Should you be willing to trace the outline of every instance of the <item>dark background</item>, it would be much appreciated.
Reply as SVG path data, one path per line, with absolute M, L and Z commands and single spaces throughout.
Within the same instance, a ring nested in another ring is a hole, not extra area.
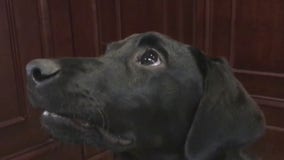
M 54 140 L 39 126 L 39 113 L 31 108 L 26 99 L 25 90 L 25 64 L 31 59 L 41 57 L 88 56 L 98 56 L 104 53 L 105 46 L 109 42 L 117 40 L 136 32 L 141 32 L 155 30 L 169 35 L 174 38 L 197 47 L 205 51 L 211 57 L 221 56 L 226 57 L 234 68 L 235 73 L 264 111 L 267 119 L 267 135 L 249 149 L 264 160 L 281 160 L 284 156 L 284 0 L 279 0 L 0 0 L 0 159 L 25 160 L 111 160 L 113 155 L 109 152 L 91 149 L 83 146 L 64 145 Z

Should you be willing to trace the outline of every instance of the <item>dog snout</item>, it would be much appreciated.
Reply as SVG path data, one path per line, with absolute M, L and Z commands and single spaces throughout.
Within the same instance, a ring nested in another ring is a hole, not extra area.
M 60 70 L 61 70 L 60 65 L 53 60 L 49 59 L 35 59 L 27 64 L 26 68 L 27 76 L 32 79 L 35 83 L 42 83 L 48 80 L 54 79 L 55 76 L 59 74 Z

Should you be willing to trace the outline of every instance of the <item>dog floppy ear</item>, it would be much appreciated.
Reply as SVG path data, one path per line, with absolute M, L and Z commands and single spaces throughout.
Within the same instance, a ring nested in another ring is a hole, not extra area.
M 202 61 L 207 63 L 205 64 L 201 64 L 197 62 L 198 66 L 203 65 L 207 67 L 200 70 L 206 70 L 204 77 L 204 92 L 196 112 L 185 143 L 185 154 L 188 159 L 206 160 L 217 156 L 227 149 L 238 149 L 261 136 L 264 130 L 264 120 L 263 115 L 256 103 L 255 103 L 232 73 L 231 69 L 225 60 L 219 59 L 212 60 L 210 59 L 204 60 L 205 56 Z M 192 50 L 194 57 L 198 54 L 203 54 L 198 51 Z M 203 55 L 199 55 L 199 60 L 196 59 L 198 62 Z

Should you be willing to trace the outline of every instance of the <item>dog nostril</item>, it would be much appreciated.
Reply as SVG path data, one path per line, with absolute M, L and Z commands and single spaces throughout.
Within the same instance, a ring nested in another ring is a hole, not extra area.
M 59 70 L 54 72 L 55 73 L 48 73 L 50 74 L 42 73 L 42 72 L 40 68 L 35 68 L 30 72 L 32 72 L 32 76 L 35 81 L 40 82 L 44 81 L 45 80 L 49 79 L 53 77 L 59 73 Z
M 59 64 L 54 61 L 55 60 L 45 59 L 38 59 L 31 61 L 26 67 L 27 75 L 30 79 L 37 83 L 40 83 L 47 80 L 51 79 L 57 75 L 59 74 L 61 68 L 60 68 Z

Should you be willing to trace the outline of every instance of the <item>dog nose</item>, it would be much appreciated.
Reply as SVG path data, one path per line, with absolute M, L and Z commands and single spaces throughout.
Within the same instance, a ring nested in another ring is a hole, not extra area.
M 60 71 L 60 66 L 54 60 L 48 59 L 35 59 L 28 63 L 26 67 L 27 76 L 31 78 L 34 82 L 39 83 L 41 83 L 47 80 L 49 80 L 55 77 Z

